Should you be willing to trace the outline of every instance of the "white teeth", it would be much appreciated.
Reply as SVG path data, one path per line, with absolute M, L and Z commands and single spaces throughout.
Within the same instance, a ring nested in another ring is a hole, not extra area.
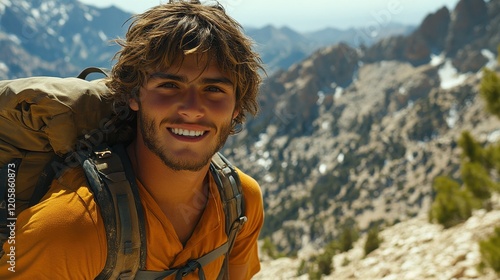
M 176 128 L 171 128 L 173 129 L 169 129 L 175 134 L 178 135 L 194 137 L 201 136 L 206 132 L 204 131 L 199 131 L 187 130 Z

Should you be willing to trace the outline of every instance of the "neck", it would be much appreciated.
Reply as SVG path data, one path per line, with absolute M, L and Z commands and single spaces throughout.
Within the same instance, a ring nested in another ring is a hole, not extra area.
M 208 199 L 208 178 L 207 176 L 209 164 L 200 170 L 195 172 L 189 171 L 180 171 L 174 170 L 165 165 L 162 160 L 153 153 L 146 146 L 139 144 L 137 140 L 128 146 L 127 151 L 131 160 L 133 168 L 137 178 L 155 201 L 175 230 L 180 242 L 185 245 L 192 234 L 206 206 Z
M 174 170 L 164 164 L 159 157 L 154 154 L 146 147 L 134 141 L 127 147 L 127 151 L 131 160 L 133 168 L 137 178 L 159 205 L 165 205 L 165 203 L 185 203 L 189 204 L 201 196 L 205 196 L 208 189 L 208 175 L 209 164 L 205 167 L 198 171 Z

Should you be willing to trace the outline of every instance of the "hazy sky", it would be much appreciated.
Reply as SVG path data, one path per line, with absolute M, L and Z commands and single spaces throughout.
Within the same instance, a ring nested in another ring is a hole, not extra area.
M 218 0 L 226 8 L 227 12 L 244 26 L 251 27 L 260 27 L 271 24 L 277 27 L 288 26 L 297 31 L 314 31 L 327 27 L 346 28 L 351 27 L 372 28 L 392 22 L 418 25 L 427 14 L 434 12 L 445 5 L 452 11 L 459 0 L 421 0 L 417 1 L 411 0 Z M 128 12 L 139 13 L 158 4 L 168 2 L 168 0 L 79 0 L 84 3 L 100 7 L 115 5 Z

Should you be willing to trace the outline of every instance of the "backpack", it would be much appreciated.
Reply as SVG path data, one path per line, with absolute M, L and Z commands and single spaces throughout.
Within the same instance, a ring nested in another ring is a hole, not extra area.
M 213 156 L 210 166 L 210 171 L 217 184 L 225 212 L 226 231 L 228 242 L 198 259 L 189 261 L 184 267 L 159 272 L 145 270 L 146 250 L 144 219 L 135 179 L 128 157 L 122 144 L 121 134 L 116 132 L 125 129 L 128 112 L 112 112 L 112 96 L 103 79 L 87 81 L 85 77 L 94 72 L 106 74 L 101 68 L 87 68 L 74 78 L 37 77 L 0 81 L 0 169 L 0 246 L 14 235 L 15 218 L 21 211 L 39 202 L 48 189 L 52 181 L 68 168 L 82 165 L 90 188 L 101 211 L 107 237 L 108 250 L 105 268 L 96 279 L 161 279 L 169 275 L 184 276 L 198 269 L 200 279 L 204 279 L 202 267 L 224 254 L 224 264 L 218 279 L 228 278 L 228 258 L 238 232 L 246 221 L 241 184 L 235 168 L 219 152 Z

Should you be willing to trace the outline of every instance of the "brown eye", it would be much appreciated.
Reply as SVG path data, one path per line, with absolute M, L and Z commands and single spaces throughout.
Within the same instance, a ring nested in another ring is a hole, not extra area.
M 219 92 L 223 93 L 225 91 L 219 87 L 215 86 L 210 86 L 206 88 L 206 91 L 213 92 Z
M 168 82 L 164 83 L 159 84 L 159 86 L 157 87 L 164 88 L 178 88 L 176 84 L 171 82 Z

